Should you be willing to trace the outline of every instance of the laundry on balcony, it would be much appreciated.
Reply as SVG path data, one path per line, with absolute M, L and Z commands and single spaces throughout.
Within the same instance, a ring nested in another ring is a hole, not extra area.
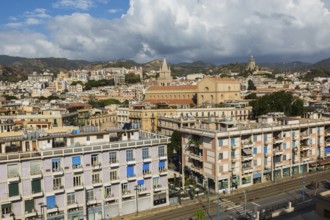
M 243 153 L 246 155 L 252 155 L 252 153 L 251 149 L 242 149 Z

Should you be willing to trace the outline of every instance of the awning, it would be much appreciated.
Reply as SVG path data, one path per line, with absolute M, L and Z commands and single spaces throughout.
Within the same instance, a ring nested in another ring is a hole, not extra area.
M 137 185 L 144 185 L 144 179 L 140 180 L 138 180 L 137 183 Z
M 252 153 L 253 152 L 249 149 L 243 149 L 243 152 L 248 155 L 251 155 Z
M 260 178 L 261 177 L 261 173 L 259 172 L 257 173 L 253 173 L 253 178 Z
M 321 165 L 329 164 L 330 163 L 330 159 L 325 159 L 327 160 L 322 160 L 318 163 Z
M 313 163 L 309 163 L 309 166 L 317 166 L 319 164 L 316 162 L 311 162 Z

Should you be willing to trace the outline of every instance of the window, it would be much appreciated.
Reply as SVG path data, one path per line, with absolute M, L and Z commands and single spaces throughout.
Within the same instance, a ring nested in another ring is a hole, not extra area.
M 109 155 L 109 159 L 110 165 L 112 163 L 116 163 L 117 162 L 116 153 L 117 152 L 110 152 Z
M 253 148 L 253 154 L 257 154 L 257 148 Z
M 235 146 L 235 139 L 233 138 L 231 138 L 231 147 Z
M 30 175 L 34 175 L 39 174 L 41 173 L 40 168 L 40 166 L 39 161 L 31 161 L 30 164 Z
M 18 196 L 19 194 L 19 185 L 16 181 L 15 183 L 11 183 L 8 185 L 9 191 L 9 197 Z
M 122 183 L 121 188 L 122 186 L 122 193 L 127 193 L 128 191 L 128 184 L 126 183 Z
M 142 158 L 144 159 L 148 159 L 149 157 L 149 149 L 147 148 L 142 148 Z
M 11 164 L 7 166 L 7 174 L 8 178 L 11 178 L 18 177 L 18 165 L 16 164 Z
M 159 161 L 159 171 L 164 171 L 165 169 L 165 161 Z
M 92 183 L 99 183 L 100 181 L 100 177 L 99 173 L 93 173 L 92 176 Z
M 37 193 L 41 192 L 41 183 L 40 179 L 35 179 L 34 181 L 33 179 L 31 183 L 32 187 L 32 193 Z
M 264 154 L 267 154 L 267 146 L 264 146 Z
M 287 155 L 283 155 L 283 160 L 286 160 L 287 157 L 285 156 Z
M 88 141 L 90 141 L 90 136 L 87 136 L 86 139 Z
M 143 174 L 149 174 L 150 172 L 149 163 L 144 163 L 142 169 L 143 167 Z
M 255 135 L 253 137 L 254 142 L 256 142 L 258 137 L 259 136 Z
M 8 204 L 2 204 L 1 207 L 1 211 L 3 215 L 8 214 L 10 214 L 12 212 L 11 209 L 11 203 L 6 203 Z
M 257 166 L 257 160 L 253 160 L 254 166 Z
M 61 169 L 60 162 L 60 158 L 56 158 L 52 159 L 52 171 L 54 172 L 62 170 Z
M 118 179 L 117 176 L 117 170 L 112 170 L 114 171 L 110 171 L 110 180 L 117 180 Z
M 135 176 L 134 171 L 134 165 L 128 165 L 127 168 L 127 177 L 134 177 Z
M 219 173 L 222 173 L 223 171 L 223 166 L 221 165 L 219 165 Z
M 312 134 L 313 133 L 313 129 L 311 127 L 309 130 L 309 134 Z
M 67 196 L 67 205 L 70 205 L 76 203 L 75 194 L 76 193 L 68 193 Z
M 286 149 L 287 146 L 286 143 L 283 143 L 283 149 Z
M 53 189 L 56 190 L 61 188 L 62 186 L 61 182 L 61 178 L 54 178 L 53 181 Z
M 88 201 L 95 200 L 94 196 L 94 192 L 92 188 L 91 190 L 86 190 L 87 200 Z
M 56 207 L 56 203 L 55 196 L 50 196 L 46 197 L 46 199 L 47 209 L 51 209 Z
M 100 135 L 95 136 L 98 138 L 96 139 L 103 139 L 104 138 L 102 134 Z
M 28 199 L 30 200 L 25 200 L 25 212 L 30 213 L 31 213 L 35 210 L 34 207 L 34 199 Z
M 138 179 L 137 184 L 138 191 L 143 191 L 144 187 L 145 189 L 144 183 L 144 179 L 140 180 L 139 181 Z
M 220 160 L 224 159 L 223 158 L 223 153 L 219 153 L 218 158 Z
M 81 180 L 81 176 L 74 176 L 73 179 L 73 184 L 74 188 L 76 186 L 81 186 L 82 185 Z
M 161 157 L 165 156 L 165 151 L 164 146 L 159 146 L 158 149 L 158 156 Z
M 223 146 L 223 140 L 221 139 L 219 139 L 219 146 Z
M 78 168 L 79 168 L 81 167 L 81 163 L 80 156 L 73 156 L 72 159 L 72 167 L 73 169 Z
M 159 182 L 159 177 L 154 177 L 153 180 L 153 187 L 155 188 L 160 187 Z
M 292 144 L 292 148 L 295 148 L 295 142 L 293 140 Z
M 92 155 L 91 156 L 91 162 L 92 166 L 97 166 L 99 164 L 98 159 L 98 155 L 96 154 Z
M 112 197 L 112 193 L 111 186 L 108 186 L 104 188 L 105 196 L 105 198 L 109 198 Z
M 126 150 L 126 161 L 133 161 L 134 160 L 133 155 L 133 150 Z

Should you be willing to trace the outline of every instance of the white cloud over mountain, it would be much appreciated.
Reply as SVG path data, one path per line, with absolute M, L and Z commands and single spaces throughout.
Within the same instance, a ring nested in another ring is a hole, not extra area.
M 6 30 L 0 31 L 0 50 L 3 54 L 33 57 L 50 56 L 65 57 L 75 59 L 103 60 L 119 58 L 130 58 L 141 62 L 165 56 L 172 60 L 179 61 L 208 60 L 219 63 L 223 59 L 239 57 L 247 57 L 251 54 L 258 56 L 278 57 L 282 56 L 286 58 L 297 57 L 313 59 L 324 56 L 330 57 L 330 16 L 328 0 L 248 0 L 152 0 L 131 0 L 129 10 L 119 19 L 110 20 L 103 18 L 96 18 L 87 13 L 76 13 L 47 18 L 46 33 L 38 33 L 34 31 L 18 30 L 14 31 Z M 30 23 L 37 22 L 40 18 L 33 16 Z M 39 13 L 47 15 L 44 11 Z

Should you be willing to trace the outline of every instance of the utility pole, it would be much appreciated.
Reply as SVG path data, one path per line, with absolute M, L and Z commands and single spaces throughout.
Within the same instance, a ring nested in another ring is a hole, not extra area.
M 246 190 L 243 190 L 244 196 L 244 204 L 245 218 L 247 215 L 246 216 L 247 211 L 247 207 L 246 209 L 247 203 L 246 194 Z
M 218 220 L 220 220 L 220 194 L 219 189 L 217 193 L 218 195 Z
M 304 189 L 305 191 L 304 186 L 304 164 L 303 162 L 302 169 L 302 200 L 304 203 L 305 197 L 305 192 Z

